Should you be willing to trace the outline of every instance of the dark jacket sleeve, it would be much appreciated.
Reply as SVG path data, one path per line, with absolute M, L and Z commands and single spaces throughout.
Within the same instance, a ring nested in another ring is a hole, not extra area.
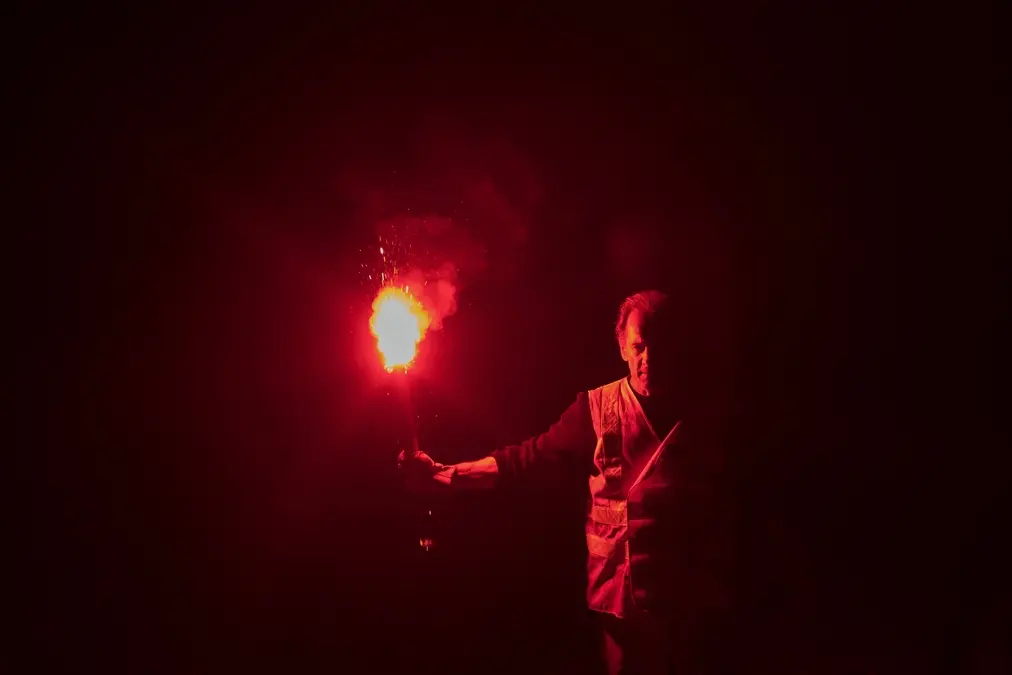
M 508 480 L 516 477 L 536 462 L 566 459 L 586 460 L 588 464 L 593 454 L 597 440 L 590 414 L 589 398 L 586 392 L 581 392 L 573 403 L 547 431 L 520 444 L 508 446 L 493 452 L 500 478 Z

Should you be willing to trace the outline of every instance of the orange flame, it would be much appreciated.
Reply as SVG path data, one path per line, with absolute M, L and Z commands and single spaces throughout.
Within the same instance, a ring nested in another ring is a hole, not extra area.
M 382 358 L 385 369 L 389 372 L 398 367 L 407 368 L 416 356 L 418 344 L 424 337 L 432 319 L 420 302 L 409 293 L 406 286 L 402 288 L 389 286 L 380 291 L 373 303 L 373 313 L 370 319 L 370 328 L 377 341 L 377 348 Z

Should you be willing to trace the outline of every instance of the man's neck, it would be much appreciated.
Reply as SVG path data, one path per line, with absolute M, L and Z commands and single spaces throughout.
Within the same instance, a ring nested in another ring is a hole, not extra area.
M 645 392 L 630 376 L 628 380 L 630 387 L 643 404 L 648 405 L 675 405 L 679 400 L 679 396 L 674 392 L 667 391 L 657 392 Z
M 648 399 L 656 401 L 672 398 L 663 392 L 648 391 L 639 383 L 635 381 L 632 377 L 627 377 L 627 380 L 631 388 L 638 397 L 642 399 Z
M 636 397 L 645 416 L 657 435 L 661 438 L 665 437 L 669 432 L 681 415 L 681 409 L 674 397 L 667 393 L 661 393 L 653 392 L 645 394 L 637 390 L 630 377 L 630 385 Z
M 639 383 L 630 376 L 627 376 L 627 381 L 632 390 L 641 398 L 648 398 L 650 395 L 650 393 L 644 390 L 641 384 Z

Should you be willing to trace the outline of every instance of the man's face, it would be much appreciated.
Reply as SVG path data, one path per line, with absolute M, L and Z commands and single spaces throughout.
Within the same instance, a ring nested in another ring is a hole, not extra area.
M 656 315 L 645 314 L 640 310 L 634 310 L 628 317 L 623 341 L 620 345 L 621 356 L 628 364 L 631 381 L 637 391 L 642 394 L 649 395 L 669 391 L 672 387 L 675 368 L 674 360 L 675 354 L 671 322 Z

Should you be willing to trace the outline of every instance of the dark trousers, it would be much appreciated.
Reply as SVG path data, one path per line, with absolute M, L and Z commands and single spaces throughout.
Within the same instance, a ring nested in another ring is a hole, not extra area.
M 608 675 L 698 675 L 724 672 L 713 658 L 704 658 L 711 650 L 705 649 L 706 641 L 697 622 L 685 623 L 662 615 L 639 613 L 621 619 L 612 615 L 601 613 L 599 618 L 602 631 L 603 655 Z
M 642 675 L 665 674 L 672 672 L 669 636 L 669 622 L 649 614 L 639 614 L 626 618 L 619 618 L 609 614 L 601 614 L 600 619 L 603 636 L 603 653 L 608 675 Z

